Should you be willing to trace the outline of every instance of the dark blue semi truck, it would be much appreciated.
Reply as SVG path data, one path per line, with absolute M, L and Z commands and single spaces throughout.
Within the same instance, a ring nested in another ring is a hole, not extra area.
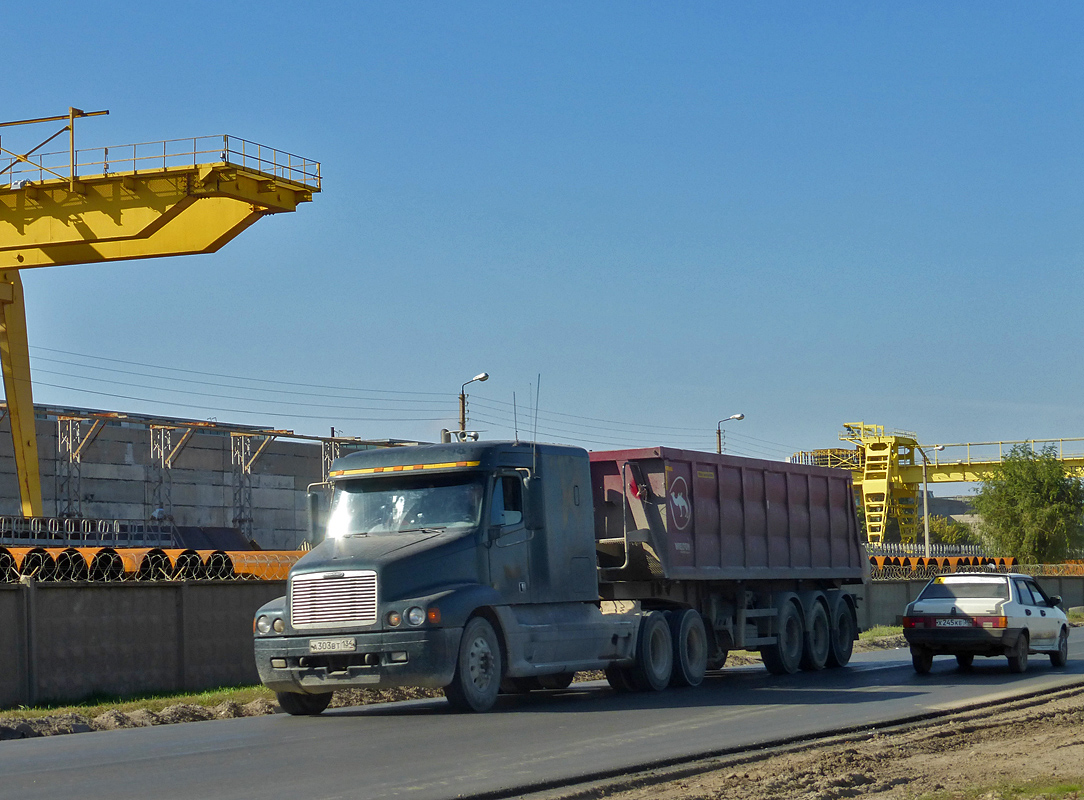
M 287 595 L 260 608 L 255 621 L 255 655 L 260 677 L 290 714 L 319 714 L 336 688 L 441 687 L 454 708 L 470 711 L 489 710 L 500 693 L 567 687 L 577 671 L 602 670 L 617 691 L 661 690 L 672 685 L 698 685 L 708 670 L 720 669 L 730 648 L 759 649 L 767 669 L 778 674 L 847 664 L 858 632 L 854 586 L 868 578 L 868 561 L 859 540 L 850 475 L 844 471 L 664 448 L 589 453 L 579 448 L 516 442 L 467 442 L 369 450 L 339 458 L 331 470 L 332 503 L 318 527 L 321 542 L 290 570 Z

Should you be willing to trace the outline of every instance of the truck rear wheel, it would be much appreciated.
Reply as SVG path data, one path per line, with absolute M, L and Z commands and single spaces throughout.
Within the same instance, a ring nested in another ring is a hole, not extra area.
M 670 631 L 673 642 L 673 667 L 670 682 L 671 686 L 699 686 L 703 681 L 707 667 L 708 647 L 707 633 L 701 616 L 696 610 L 689 608 L 668 613 Z
M 674 660 L 673 645 L 670 629 L 662 612 L 650 612 L 641 619 L 636 660 L 631 669 L 630 675 L 634 687 L 639 691 L 661 691 L 669 685 L 672 673 Z
M 857 625 L 849 603 L 841 600 L 837 605 L 833 615 L 830 634 L 831 642 L 827 662 L 827 667 L 843 667 L 848 663 L 852 655 Z
M 575 676 L 575 672 L 566 672 L 539 676 L 538 681 L 541 689 L 558 690 L 567 689 L 572 683 Z
M 313 694 L 285 692 L 276 692 L 276 698 L 282 710 L 291 715 L 318 715 L 326 709 L 332 697 L 332 693 Z
M 816 671 L 822 669 L 826 665 L 831 645 L 830 629 L 828 615 L 823 604 L 819 602 L 814 602 L 803 641 L 803 648 L 800 663 L 801 670 Z
M 456 667 L 452 682 L 443 689 L 452 707 L 459 711 L 480 712 L 489 710 L 495 703 L 499 692 L 502 678 L 502 664 L 499 640 L 491 624 L 483 617 L 473 617 L 466 625 L 461 639 Z
M 764 665 L 770 673 L 778 675 L 796 673 L 800 667 L 804 644 L 804 627 L 800 611 L 794 602 L 788 601 L 779 608 L 777 623 L 778 631 L 776 643 L 763 648 L 761 652 Z
M 605 675 L 608 682 L 613 689 L 619 693 L 628 693 L 636 690 L 632 679 L 630 667 L 614 666 L 610 666 L 605 669 Z

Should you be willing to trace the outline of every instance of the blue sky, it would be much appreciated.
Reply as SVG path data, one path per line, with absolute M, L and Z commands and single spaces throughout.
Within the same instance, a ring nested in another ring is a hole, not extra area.
M 718 419 L 744 412 L 729 428 L 728 451 L 781 458 L 798 449 L 834 446 L 842 423 L 861 420 L 911 430 L 927 443 L 1083 436 L 1080 304 L 1084 301 L 1083 7 L 1068 3 L 509 3 L 186 4 L 184 12 L 155 3 L 37 3 L 5 11 L 3 119 L 107 108 L 112 114 L 78 124 L 82 148 L 226 132 L 322 161 L 325 191 L 295 214 L 266 218 L 214 255 L 28 271 L 24 273 L 37 402 L 220 419 L 324 434 L 331 425 L 351 436 L 431 439 L 456 422 L 459 384 L 485 369 L 491 381 L 471 387 L 471 425 L 489 438 L 510 437 L 514 392 L 522 433 L 540 374 L 539 438 L 598 448 L 663 444 L 711 450 Z M 35 145 L 37 131 L 10 129 L 2 135 L 5 147 Z

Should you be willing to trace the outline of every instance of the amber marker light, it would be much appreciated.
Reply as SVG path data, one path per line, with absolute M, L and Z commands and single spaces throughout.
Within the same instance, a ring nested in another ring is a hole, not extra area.
M 435 607 L 429 607 L 426 616 L 428 622 L 432 624 L 439 624 L 441 620 L 441 613 L 439 608 Z

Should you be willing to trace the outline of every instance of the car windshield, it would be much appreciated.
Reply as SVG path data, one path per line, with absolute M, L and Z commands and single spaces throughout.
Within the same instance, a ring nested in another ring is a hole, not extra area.
M 484 475 L 477 473 L 457 473 L 453 474 L 381 476 L 337 483 L 328 521 L 327 536 L 331 538 L 373 534 L 394 534 L 409 531 L 441 531 L 453 528 L 467 528 L 479 525 L 484 491 Z
M 935 578 L 923 590 L 917 600 L 976 598 L 984 598 L 1004 600 L 1008 600 L 1008 588 L 1007 583 L 1004 579 L 966 580 L 947 580 L 943 578 Z

